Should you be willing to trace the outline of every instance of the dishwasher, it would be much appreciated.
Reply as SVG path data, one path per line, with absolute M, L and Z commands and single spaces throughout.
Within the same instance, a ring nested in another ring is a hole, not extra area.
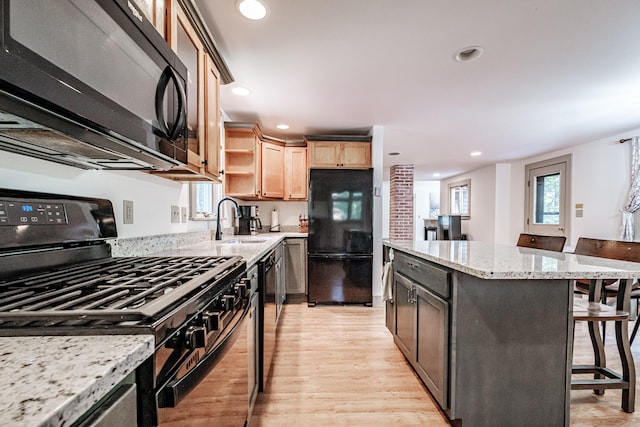
M 259 279 L 260 313 L 259 317 L 260 321 L 260 365 L 259 379 L 260 391 L 264 391 L 269 374 L 277 342 L 277 328 L 284 300 L 283 283 L 282 253 L 283 253 L 282 245 L 280 245 L 259 261 Z

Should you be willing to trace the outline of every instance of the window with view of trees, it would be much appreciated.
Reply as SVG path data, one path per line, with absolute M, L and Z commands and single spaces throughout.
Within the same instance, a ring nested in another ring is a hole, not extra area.
M 536 224 L 559 224 L 560 218 L 560 173 L 554 173 L 554 174 L 536 177 L 535 184 L 535 209 L 534 216 Z

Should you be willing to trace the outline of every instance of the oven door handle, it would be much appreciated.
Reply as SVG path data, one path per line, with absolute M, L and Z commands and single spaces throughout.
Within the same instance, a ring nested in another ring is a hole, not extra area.
M 243 331 L 246 326 L 245 321 L 250 310 L 250 305 L 246 304 L 243 310 L 237 312 L 232 321 L 233 326 L 213 350 L 205 354 L 195 367 L 184 376 L 178 379 L 171 380 L 158 390 L 157 395 L 157 402 L 159 408 L 167 407 L 171 408 L 177 406 L 179 402 L 185 398 L 211 371 L 225 356 L 235 343 Z

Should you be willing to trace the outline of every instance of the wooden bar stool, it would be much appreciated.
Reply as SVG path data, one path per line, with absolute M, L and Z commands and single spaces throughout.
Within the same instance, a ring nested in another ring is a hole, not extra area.
M 622 398 L 621 407 L 626 412 L 634 412 L 635 406 L 635 385 L 636 379 L 635 368 L 628 335 L 628 329 L 631 285 L 630 280 L 623 279 L 619 280 L 618 290 L 615 307 L 611 307 L 601 303 L 603 287 L 607 280 L 599 279 L 589 280 L 588 301 L 574 300 L 573 322 L 584 321 L 588 322 L 588 329 L 594 353 L 594 363 L 590 365 L 572 365 L 572 374 L 582 374 L 589 373 L 594 374 L 594 379 L 571 379 L 571 390 L 593 389 L 596 394 L 603 394 L 606 389 L 622 389 Z M 603 341 L 598 326 L 598 322 L 614 321 L 616 341 L 622 365 L 622 373 L 615 372 L 606 367 L 606 358 Z M 594 239 L 580 238 L 574 253 L 611 259 L 619 259 L 619 243 L 629 243 L 627 242 L 605 241 Z
M 634 242 L 607 240 L 584 238 L 580 238 L 576 247 L 574 253 L 578 254 L 595 256 L 625 261 L 640 262 L 640 242 Z M 618 292 L 618 280 L 603 280 L 601 300 L 603 304 L 607 303 L 608 298 L 617 296 Z M 577 280 L 575 284 L 575 292 L 589 295 L 590 280 Z M 632 288 L 630 292 L 630 300 L 634 301 L 637 309 L 636 312 L 640 312 L 638 309 L 640 305 L 640 288 Z M 631 345 L 637 333 L 640 322 L 636 319 L 630 341 Z M 602 336 L 604 341 L 606 329 L 606 323 L 602 322 Z

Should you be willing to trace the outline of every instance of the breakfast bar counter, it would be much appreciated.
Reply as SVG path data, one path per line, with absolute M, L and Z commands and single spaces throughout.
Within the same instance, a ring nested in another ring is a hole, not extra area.
M 476 241 L 384 241 L 386 259 L 393 258 L 393 279 L 385 281 L 385 287 L 390 287 L 393 299 L 387 302 L 387 324 L 398 346 L 453 423 L 468 426 L 507 425 L 550 426 L 569 425 L 569 397 L 571 381 L 573 330 L 573 279 L 631 278 L 640 277 L 640 264 Z

